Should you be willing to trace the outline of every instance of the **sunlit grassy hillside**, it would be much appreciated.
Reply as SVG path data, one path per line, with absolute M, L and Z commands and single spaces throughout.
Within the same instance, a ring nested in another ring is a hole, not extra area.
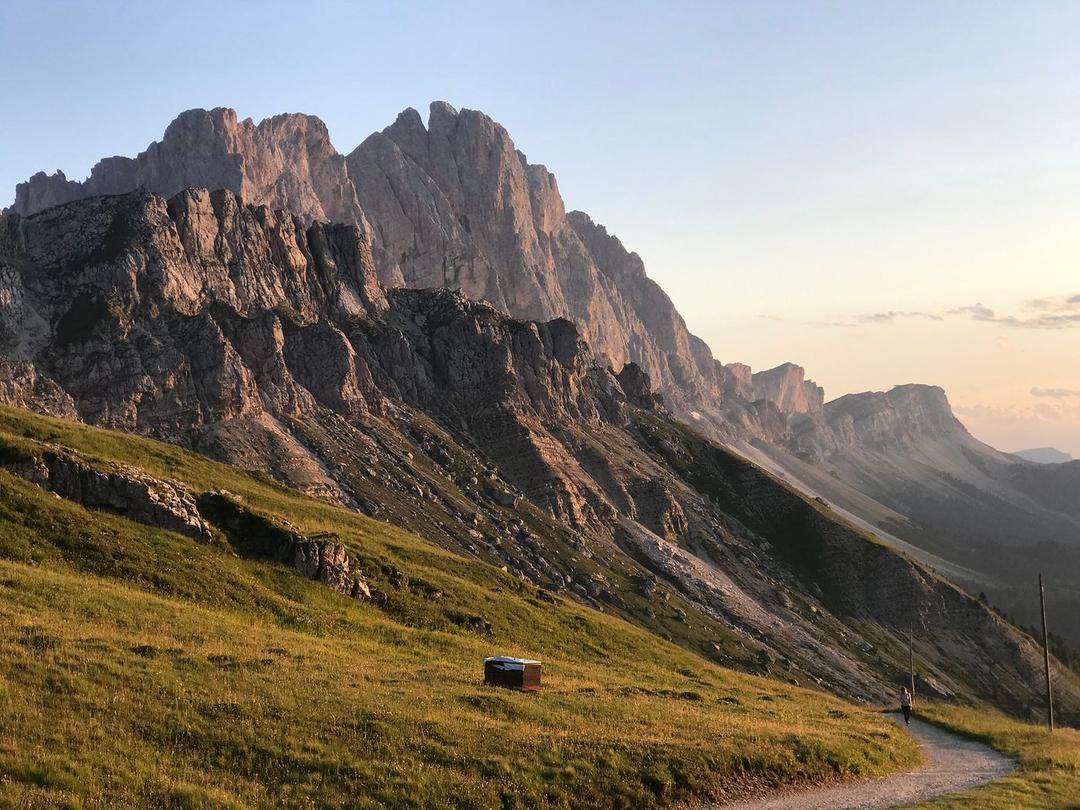
M 1080 729 L 1058 728 L 1051 734 L 1045 727 L 1015 720 L 992 710 L 936 704 L 929 704 L 919 708 L 923 715 L 944 727 L 984 743 L 1016 759 L 1019 765 L 1013 773 L 982 788 L 919 805 L 927 810 L 958 810 L 975 807 L 991 810 L 1010 810 L 1014 808 L 1057 810 L 1064 808 L 1080 808 Z
M 422 539 L 170 446 L 5 409 L 0 412 L 0 451 L 38 452 L 47 444 L 69 447 L 94 464 L 122 461 L 202 490 L 225 488 L 254 513 L 287 520 L 301 532 L 335 531 L 388 601 L 383 608 L 350 600 L 221 536 L 209 545 L 71 503 L 0 470 L 0 807 L 246 807 L 383 806 L 424 807 L 649 806 L 692 797 L 729 795 L 776 782 L 879 773 L 913 762 L 916 750 L 893 724 L 828 696 L 729 671 L 615 618 L 559 600 L 552 601 L 487 564 L 454 556 Z M 544 660 L 544 691 L 525 695 L 481 686 L 481 659 L 495 653 L 525 654 Z M 480 636 L 468 628 L 473 615 L 491 623 L 492 635 Z

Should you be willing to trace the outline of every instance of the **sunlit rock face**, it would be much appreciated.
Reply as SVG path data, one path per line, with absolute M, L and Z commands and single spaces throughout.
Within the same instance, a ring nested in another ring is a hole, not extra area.
M 647 277 L 641 260 L 582 212 L 566 212 L 554 175 L 543 166 L 528 163 L 504 128 L 483 113 L 432 103 L 427 126 L 415 110 L 405 110 L 392 125 L 368 138 L 348 156 L 349 171 L 361 203 L 373 223 L 372 241 L 377 266 L 384 284 L 417 287 L 452 287 L 472 298 L 485 300 L 516 317 L 543 320 L 563 316 L 577 323 L 594 352 L 618 369 L 630 361 L 643 368 L 674 409 L 715 411 L 721 396 L 718 370 L 707 346 L 690 334 L 666 293 Z
M 135 158 L 107 157 L 98 163 L 84 182 L 69 181 L 60 170 L 51 176 L 40 172 L 17 187 L 13 212 L 29 215 L 58 204 L 92 196 L 120 194 L 141 188 L 168 198 L 189 187 L 230 190 L 246 202 L 291 211 L 308 223 L 318 220 L 363 225 L 363 215 L 347 173 L 344 158 L 332 147 L 325 124 L 316 116 L 287 114 L 271 117 L 256 125 L 249 118 L 239 122 L 235 110 L 217 108 L 210 110 L 195 109 L 184 112 L 169 125 L 160 141 L 153 143 Z

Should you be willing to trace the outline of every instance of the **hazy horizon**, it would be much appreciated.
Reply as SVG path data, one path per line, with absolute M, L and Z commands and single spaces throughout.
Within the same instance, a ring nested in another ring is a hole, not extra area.
M 506 127 L 520 149 L 555 172 L 568 207 L 586 211 L 641 255 L 649 272 L 719 359 L 764 369 L 789 360 L 804 366 L 829 397 L 913 382 L 941 385 L 973 434 L 1005 451 L 1050 445 L 1080 457 L 1080 252 L 1075 227 L 1080 205 L 1080 55 L 1067 41 L 1080 22 L 1080 7 L 1062 3 L 1020 8 L 976 3 L 874 4 L 677 4 L 662 11 L 611 5 L 508 8 L 496 21 L 476 4 L 377 6 L 328 3 L 305 13 L 305 28 L 320 38 L 299 35 L 292 4 L 190 4 L 185 10 L 45 2 L 33 7 L 5 2 L 0 30 L 0 66 L 26 79 L 2 90 L 8 125 L 0 129 L 0 201 L 11 202 L 15 184 L 42 169 L 82 180 L 99 158 L 142 151 L 181 110 L 226 105 L 253 119 L 298 110 L 323 117 L 338 151 L 347 152 L 409 105 L 422 110 L 434 99 L 486 112 Z M 260 36 L 234 37 L 241 24 L 258 28 Z

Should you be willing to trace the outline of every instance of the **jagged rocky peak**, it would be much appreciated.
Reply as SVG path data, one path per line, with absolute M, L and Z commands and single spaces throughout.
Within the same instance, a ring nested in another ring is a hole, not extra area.
M 410 286 L 446 286 L 462 290 L 470 298 L 487 300 L 516 317 L 544 320 L 568 314 L 550 254 L 543 249 L 534 219 L 528 169 L 505 129 L 481 112 L 456 109 L 443 102 L 433 102 L 426 130 L 416 110 L 405 110 L 390 127 L 369 137 L 348 156 L 348 165 L 362 203 L 376 225 L 377 262 L 385 282 Z
M 793 438 L 793 449 L 808 458 L 821 459 L 838 452 L 855 452 L 893 450 L 946 440 L 963 442 L 974 441 L 953 413 L 944 390 L 936 386 L 916 384 L 895 386 L 887 392 L 867 392 L 845 395 L 827 403 L 821 412 L 799 422 Z
M 812 413 L 820 410 L 824 403 L 824 390 L 812 381 L 805 378 L 805 371 L 802 367 L 792 363 L 785 363 L 774 368 L 752 374 L 751 382 L 753 400 L 763 399 L 773 403 L 784 414 L 797 414 Z
M 75 181 L 69 181 L 62 170 L 58 169 L 52 174 L 40 171 L 31 176 L 27 181 L 17 184 L 15 201 L 9 211 L 27 214 L 32 213 L 79 198 L 82 191 L 82 184 Z
M 341 392 L 343 387 L 363 388 L 365 374 L 348 345 L 325 322 L 332 313 L 343 319 L 371 317 L 386 309 L 385 295 L 378 283 L 364 235 L 353 225 L 316 223 L 306 228 L 298 216 L 242 204 L 233 192 L 189 188 L 168 200 L 144 191 L 74 201 L 25 218 L 11 213 L 0 220 L 0 270 L 5 282 L 0 318 L 3 357 L 20 371 L 10 376 L 6 400 L 17 404 L 33 397 L 20 387 L 49 384 L 63 390 L 81 419 L 134 431 L 152 425 L 156 434 L 171 437 L 216 420 L 258 416 L 270 408 L 283 413 L 302 412 L 317 397 L 345 397 L 357 408 L 370 404 L 362 392 Z M 286 355 L 295 359 L 288 373 L 275 372 L 275 364 L 286 366 Z
M 578 324 L 593 350 L 617 369 L 629 362 L 638 363 L 679 412 L 705 408 L 719 399 L 717 372 L 708 347 L 688 333 L 685 323 L 663 291 L 646 276 L 641 259 L 581 212 L 567 214 L 554 176 L 544 166 L 528 163 L 504 128 L 484 113 L 433 102 L 426 127 L 416 110 L 404 110 L 390 127 L 370 136 L 348 156 L 349 173 L 373 225 L 373 247 L 382 282 L 392 286 L 427 287 L 443 286 L 462 290 L 468 297 L 486 300 L 515 317 L 540 320 L 566 316 Z
M 832 401 L 825 406 L 826 417 L 830 422 L 847 421 L 857 429 L 878 436 L 891 433 L 894 437 L 934 436 L 951 435 L 967 431 L 954 415 L 944 390 L 937 386 L 918 384 L 898 385 L 886 392 L 869 392 L 847 395 Z
M 332 146 L 325 123 L 313 115 L 287 114 L 271 117 L 256 125 L 249 119 L 239 121 L 235 110 L 223 108 L 189 110 L 180 114 L 166 129 L 164 135 L 136 157 L 112 157 L 101 160 L 83 183 L 68 181 L 62 171 L 50 176 L 40 173 L 16 187 L 15 213 L 31 214 L 60 203 L 100 195 L 125 193 L 140 187 L 168 198 L 189 187 L 230 190 L 246 202 L 292 211 L 308 223 L 318 220 L 367 226 L 347 173 L 344 158 Z
M 724 398 L 750 402 L 754 400 L 753 378 L 751 366 L 745 364 L 737 363 L 718 364 L 718 369 L 722 382 Z

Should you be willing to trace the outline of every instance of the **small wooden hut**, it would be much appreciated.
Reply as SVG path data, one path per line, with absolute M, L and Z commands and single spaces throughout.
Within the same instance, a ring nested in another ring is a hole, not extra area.
M 495 656 L 484 659 L 484 681 L 486 685 L 497 686 L 522 691 L 539 691 L 541 681 L 541 661 L 503 656 Z

